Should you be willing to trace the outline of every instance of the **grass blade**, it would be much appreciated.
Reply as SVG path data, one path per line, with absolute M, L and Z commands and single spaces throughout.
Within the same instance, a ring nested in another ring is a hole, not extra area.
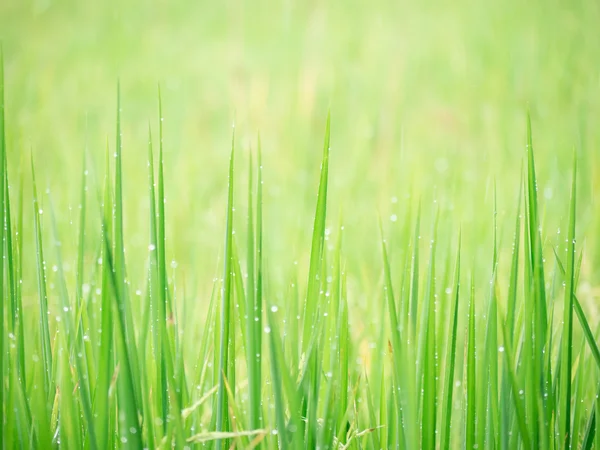
M 569 218 L 567 262 L 566 273 L 566 282 L 564 302 L 563 325 L 562 354 L 562 361 L 560 383 L 560 397 L 562 401 L 561 407 L 560 442 L 564 443 L 566 448 L 570 448 L 572 440 L 571 431 L 571 383 L 573 340 L 573 310 L 575 258 L 575 224 L 576 202 L 576 159 L 574 157 Z
M 216 432 L 229 431 L 225 419 L 228 410 L 225 386 L 225 377 L 227 373 L 229 365 L 229 357 L 230 323 L 232 296 L 232 251 L 233 229 L 233 203 L 234 181 L 234 144 L 235 134 L 233 134 L 229 165 L 228 192 L 227 213 L 225 243 L 225 253 L 223 283 L 221 295 L 221 304 L 219 364 L 219 383 L 216 416 Z M 221 439 L 216 439 L 216 446 L 217 450 L 221 450 L 222 444 Z
M 450 448 L 451 438 L 450 430 L 452 413 L 455 361 L 456 359 L 456 346 L 458 322 L 458 312 L 460 292 L 460 262 L 461 240 L 461 235 L 459 234 L 454 276 L 454 299 L 450 316 L 452 319 L 451 337 L 448 343 L 448 348 L 446 352 L 446 358 L 448 366 L 446 371 L 445 388 L 445 401 L 442 413 L 443 418 L 441 448 L 447 450 Z
M 314 220 L 307 288 L 306 300 L 304 308 L 304 325 L 302 341 L 303 352 L 307 352 L 309 344 L 313 339 L 313 335 L 315 332 L 315 325 L 320 287 L 321 283 L 319 277 L 323 255 L 327 200 L 327 194 L 329 163 L 330 139 L 330 113 L 327 118 L 320 178 L 316 210 Z

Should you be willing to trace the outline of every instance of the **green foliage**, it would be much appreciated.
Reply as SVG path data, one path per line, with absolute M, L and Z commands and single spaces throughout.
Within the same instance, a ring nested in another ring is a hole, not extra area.
M 495 172 L 449 159 L 448 177 L 435 192 L 431 186 L 437 177 L 424 172 L 425 163 L 401 149 L 399 164 L 376 174 L 383 186 L 410 186 L 385 206 L 366 183 L 347 186 L 343 168 L 355 154 L 338 151 L 337 139 L 353 132 L 326 115 L 322 153 L 305 148 L 309 169 L 297 165 L 299 158 L 293 149 L 277 149 L 294 155 L 290 170 L 259 137 L 255 151 L 233 133 L 227 172 L 219 162 L 193 174 L 199 178 L 217 171 L 219 201 L 209 206 L 198 192 L 189 202 L 177 179 L 187 172 L 175 163 L 177 148 L 164 125 L 162 93 L 158 91 L 158 157 L 156 161 L 151 122 L 148 131 L 147 166 L 147 181 L 137 186 L 135 141 L 121 110 L 121 87 L 117 90 L 116 141 L 103 151 L 83 150 L 76 174 L 40 190 L 40 170 L 48 177 L 43 158 L 21 149 L 18 126 L 6 119 L 4 56 L 0 47 L 0 213 L 5 226 L 0 228 L 0 325 L 0 431 L 3 449 L 78 448 L 90 449 L 141 448 L 381 449 L 454 448 L 534 449 L 539 448 L 599 448 L 600 355 L 594 297 L 596 278 L 587 255 L 598 239 L 589 229 L 598 214 L 585 204 L 598 182 L 586 148 L 574 152 L 569 201 L 562 191 L 553 197 L 543 190 L 552 161 L 547 154 L 534 153 L 531 117 L 526 115 L 524 170 L 512 158 L 509 170 Z M 279 202 L 278 171 L 285 169 L 291 185 L 295 175 L 309 176 L 313 194 L 306 208 L 292 195 L 289 204 Z M 198 251 L 193 242 L 182 252 L 183 235 L 218 241 L 220 256 Z M 196 215 L 216 216 L 225 240 L 187 221 Z M 286 231 L 284 215 L 298 207 L 301 239 Z M 470 176 L 482 183 L 469 197 L 462 183 Z M 399 180 L 412 164 L 416 165 L 412 180 Z M 548 223 L 562 225 L 563 234 L 551 235 Z M 550 182 L 566 187 L 563 174 L 554 174 Z M 379 236 L 375 230 L 373 204 L 379 209 Z M 140 220 L 132 199 L 144 199 Z M 374 138 L 382 140 L 387 126 L 381 122 Z M 370 157 L 390 161 L 397 157 L 373 152 Z M 68 200 L 78 204 L 73 225 Z M 391 141 L 376 148 L 391 152 Z M 103 177 L 96 161 L 105 158 Z M 316 160 L 322 162 L 317 183 Z M 341 203 L 346 214 L 334 214 Z

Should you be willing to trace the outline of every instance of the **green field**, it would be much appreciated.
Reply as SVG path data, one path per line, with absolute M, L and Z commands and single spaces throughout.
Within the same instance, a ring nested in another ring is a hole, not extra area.
M 600 3 L 590 0 L 477 2 L 473 0 L 281 2 L 98 1 L 4 0 L 0 2 L 0 181 L 0 209 L 5 225 L 1 238 L 0 448 L 151 448 L 378 449 L 383 448 L 600 449 L 596 424 L 600 409 L 600 286 L 600 130 L 600 34 Z

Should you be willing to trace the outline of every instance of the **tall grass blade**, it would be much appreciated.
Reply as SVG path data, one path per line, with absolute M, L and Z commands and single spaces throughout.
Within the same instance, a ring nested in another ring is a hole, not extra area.
M 234 144 L 235 134 L 233 134 L 229 166 L 227 213 L 225 243 L 225 253 L 223 283 L 221 294 L 219 352 L 219 374 L 218 378 L 219 382 L 216 416 L 216 432 L 229 431 L 225 418 L 227 414 L 228 408 L 227 396 L 225 390 L 225 378 L 227 374 L 229 363 L 230 319 L 231 315 L 232 293 L 232 270 L 233 210 L 234 176 L 234 152 L 235 148 Z M 215 446 L 219 450 L 222 448 L 222 440 L 217 438 Z
M 569 218 L 566 273 L 565 278 L 566 283 L 564 301 L 562 347 L 562 361 L 560 383 L 560 397 L 561 401 L 560 418 L 560 442 L 567 448 L 571 448 L 572 443 L 571 424 L 571 400 L 572 389 L 571 384 L 573 341 L 573 313 L 575 278 L 574 274 L 575 270 L 575 230 L 576 198 L 576 183 L 577 161 L 574 155 Z
M 441 449 L 448 450 L 452 439 L 451 430 L 452 409 L 453 401 L 454 376 L 456 356 L 456 347 L 458 323 L 458 312 L 460 292 L 460 263 L 461 241 L 461 234 L 459 234 L 454 276 L 454 300 L 450 314 L 451 320 L 451 333 L 446 354 L 447 365 L 444 393 L 444 402 L 442 414 L 443 426 L 442 424 Z
M 323 153 L 316 209 L 314 220 L 310 259 L 307 287 L 306 300 L 304 307 L 304 325 L 302 339 L 302 349 L 306 354 L 310 341 L 314 340 L 315 326 L 317 315 L 319 293 L 321 284 L 320 276 L 323 253 L 326 215 L 329 162 L 330 140 L 330 114 L 328 114 L 326 124 Z
M 6 165 L 2 162 L 5 160 L 6 145 L 5 130 L 5 112 L 4 89 L 4 55 L 2 45 L 0 42 L 0 167 L 1 165 L 0 179 L 4 185 Z M 4 268 L 4 215 L 5 207 L 4 190 L 2 187 L 0 194 L 0 243 L 2 248 L 0 250 L 0 294 L 1 298 L 0 303 L 0 326 L 4 329 L 5 319 L 4 315 L 5 311 Z M 5 346 L 4 339 L 4 331 L 0 332 L 0 406 L 0 435 L 4 435 L 4 410 L 5 394 L 4 377 L 5 373 L 4 366 L 4 350 Z

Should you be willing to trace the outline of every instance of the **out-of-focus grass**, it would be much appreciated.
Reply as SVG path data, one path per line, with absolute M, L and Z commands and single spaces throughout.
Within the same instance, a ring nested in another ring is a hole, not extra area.
M 139 254 L 146 250 L 145 156 L 147 120 L 154 117 L 157 81 L 163 86 L 167 196 L 170 212 L 167 236 L 181 268 L 193 263 L 196 273 L 212 274 L 220 248 L 213 236 L 222 228 L 227 152 L 231 124 L 235 122 L 240 148 L 250 147 L 261 130 L 266 167 L 265 216 L 272 226 L 268 250 L 279 260 L 307 260 L 299 252 L 307 247 L 306 229 L 310 222 L 323 121 L 328 107 L 333 113 L 331 194 L 335 208 L 353 211 L 345 216 L 347 234 L 354 244 L 347 261 L 355 273 L 369 273 L 378 256 L 371 250 L 376 237 L 376 213 L 403 215 L 402 200 L 413 191 L 420 193 L 426 206 L 436 193 L 441 210 L 452 209 L 469 232 L 488 237 L 491 214 L 475 214 L 485 207 L 491 212 L 491 185 L 496 179 L 500 217 L 512 212 L 523 152 L 524 112 L 529 106 L 534 120 L 541 198 L 552 198 L 553 212 L 544 216 L 544 225 L 554 230 L 566 213 L 567 179 L 563 169 L 574 145 L 580 147 L 582 212 L 581 227 L 598 226 L 598 219 L 590 216 L 594 190 L 598 193 L 598 157 L 599 75 L 594 63 L 600 56 L 595 24 L 600 20 L 600 6 L 595 1 L 559 2 L 391 2 L 214 2 L 20 2 L 9 0 L 0 3 L 0 34 L 6 53 L 8 138 L 14 148 L 45 162 L 39 170 L 40 185 L 56 190 L 78 178 L 71 175 L 80 166 L 79 150 L 88 145 L 96 166 L 101 168 L 107 137 L 113 146 L 115 85 L 119 77 L 122 83 L 126 218 L 127 253 Z M 77 203 L 76 189 L 61 189 L 56 202 L 59 223 L 68 224 L 66 207 Z M 19 165 L 19 158 L 10 154 L 11 168 Z M 597 255 L 592 241 L 587 256 Z M 501 226 L 504 239 L 511 234 Z

